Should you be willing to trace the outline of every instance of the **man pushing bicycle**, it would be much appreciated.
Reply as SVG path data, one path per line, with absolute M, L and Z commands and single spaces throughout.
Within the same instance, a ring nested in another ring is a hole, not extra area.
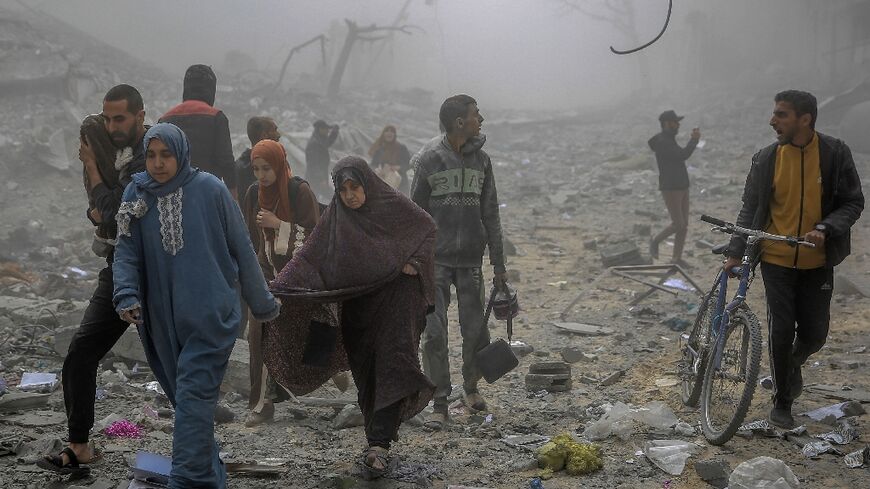
M 830 306 L 833 289 L 833 268 L 850 254 L 850 230 L 860 216 L 865 204 L 861 184 L 849 147 L 842 141 L 816 132 L 817 100 L 811 93 L 794 90 L 777 93 L 770 125 L 777 134 L 777 143 L 767 146 L 754 155 L 743 193 L 743 204 L 736 221 L 737 226 L 764 230 L 773 234 L 799 236 L 817 246 L 812 248 L 798 246 L 780 241 L 771 241 L 757 248 L 759 256 L 753 256 L 753 264 L 760 258 L 768 306 L 769 353 L 774 387 L 774 406 L 770 413 L 770 423 L 783 428 L 793 428 L 792 403 L 800 395 L 803 385 L 801 367 L 812 354 L 820 350 L 825 343 L 829 328 Z M 746 245 L 745 235 L 734 233 L 726 253 L 725 270 L 729 273 L 741 264 Z

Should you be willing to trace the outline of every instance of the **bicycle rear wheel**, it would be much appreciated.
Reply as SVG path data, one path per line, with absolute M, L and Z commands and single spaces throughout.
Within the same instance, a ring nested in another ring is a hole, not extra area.
M 714 445 L 721 445 L 730 440 L 744 421 L 753 397 L 760 366 L 762 343 L 759 322 L 757 318 L 745 304 L 735 311 L 729 322 L 722 347 L 721 363 L 717 370 L 713 365 L 716 348 L 711 347 L 704 362 L 705 366 L 702 395 L 701 424 L 704 435 L 708 442 Z
M 684 404 L 691 407 L 697 407 L 701 395 L 703 382 L 706 351 L 708 347 L 708 338 L 712 325 L 719 288 L 719 280 L 717 276 L 716 286 L 702 298 L 692 329 L 681 349 L 681 357 L 678 363 L 677 374 L 681 381 L 681 397 Z

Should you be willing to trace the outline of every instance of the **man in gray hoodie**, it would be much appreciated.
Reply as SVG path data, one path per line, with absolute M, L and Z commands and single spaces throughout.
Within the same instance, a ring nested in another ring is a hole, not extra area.
M 427 419 L 426 427 L 439 431 L 448 420 L 447 399 L 451 391 L 447 334 L 447 310 L 449 306 L 451 284 L 456 288 L 460 327 L 463 339 L 462 354 L 463 360 L 462 373 L 466 405 L 475 410 L 486 410 L 486 403 L 477 390 L 481 374 L 475 360 L 476 353 L 489 344 L 490 338 L 484 319 L 484 301 L 482 267 L 483 251 L 488 245 L 495 286 L 503 286 L 506 274 L 497 193 L 490 158 L 482 149 L 486 137 L 479 133 L 483 119 L 474 99 L 467 95 L 456 95 L 445 100 L 440 109 L 440 122 L 446 133 L 438 144 L 427 144 L 415 158 L 415 174 L 411 192 L 411 199 L 429 213 L 438 225 L 435 256 L 436 303 L 434 312 L 428 316 L 422 342 L 424 371 L 436 387 L 433 414 Z

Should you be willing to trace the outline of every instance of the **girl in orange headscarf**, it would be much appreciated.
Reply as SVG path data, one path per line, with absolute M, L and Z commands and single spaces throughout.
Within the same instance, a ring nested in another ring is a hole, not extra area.
M 253 245 L 256 251 L 266 280 L 271 281 L 290 260 L 319 221 L 319 209 L 317 201 L 307 182 L 297 177 L 293 177 L 282 144 L 272 140 L 261 140 L 251 150 L 251 167 L 257 182 L 250 187 L 243 201 L 243 210 Z M 262 324 L 249 317 L 248 341 L 250 353 L 251 391 L 249 407 L 253 410 L 245 425 L 253 426 L 270 421 L 274 415 L 273 401 L 279 395 L 263 364 L 262 347 Z

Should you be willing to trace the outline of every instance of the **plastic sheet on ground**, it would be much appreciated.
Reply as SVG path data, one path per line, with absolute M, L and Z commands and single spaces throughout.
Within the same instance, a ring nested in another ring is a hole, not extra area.
M 25 372 L 22 376 L 18 388 L 23 391 L 28 392 L 35 392 L 48 393 L 53 391 L 58 385 L 58 379 L 56 373 Z
M 815 437 L 837 445 L 846 445 L 859 438 L 860 434 L 858 430 L 845 420 L 839 423 L 837 428 L 830 432 L 819 435 Z
M 668 429 L 678 424 L 679 420 L 670 408 L 664 403 L 660 401 L 654 401 L 638 408 L 618 402 L 611 407 L 601 418 L 587 427 L 583 434 L 585 438 L 595 441 L 602 440 L 614 435 L 622 439 L 627 439 L 634 431 L 636 425 L 643 425 L 658 430 Z
M 653 440 L 644 444 L 643 452 L 645 456 L 657 466 L 665 472 L 671 475 L 681 475 L 685 467 L 687 459 L 693 454 L 697 452 L 698 447 L 691 443 L 679 440 Z
M 729 489 L 796 489 L 800 487 L 799 481 L 790 468 L 781 460 L 765 456 L 760 456 L 744 462 L 737 466 L 729 477 Z
M 809 417 L 815 421 L 820 421 L 831 416 L 835 419 L 839 419 L 846 416 L 854 416 L 862 414 L 866 412 L 860 402 L 852 401 L 847 401 L 816 409 L 802 414 Z
M 844 462 L 848 468 L 859 468 L 865 465 L 870 465 L 870 444 L 861 449 L 848 454 L 844 458 Z
M 826 453 L 832 453 L 842 455 L 829 441 L 818 441 L 816 442 L 807 443 L 802 449 L 803 455 L 809 458 L 814 458 Z

